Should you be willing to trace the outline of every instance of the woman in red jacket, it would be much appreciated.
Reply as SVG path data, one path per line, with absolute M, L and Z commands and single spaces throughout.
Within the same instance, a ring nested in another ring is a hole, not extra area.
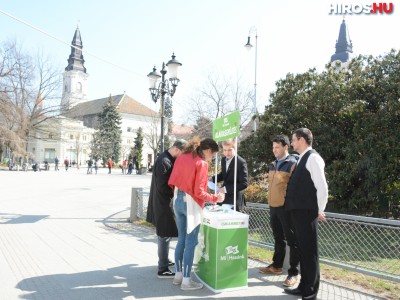
M 200 138 L 193 138 L 185 147 L 182 154 L 176 159 L 168 184 L 175 190 L 174 205 L 174 210 L 178 231 L 178 240 L 175 252 L 175 276 L 173 284 L 180 285 L 182 290 L 195 290 L 203 288 L 202 284 L 191 280 L 190 275 L 192 267 L 195 247 L 198 242 L 198 236 L 201 220 L 202 210 L 207 202 L 223 202 L 225 194 L 221 193 L 215 195 L 207 192 L 208 174 L 208 164 L 218 151 L 218 145 L 213 139 L 204 139 L 200 142 Z

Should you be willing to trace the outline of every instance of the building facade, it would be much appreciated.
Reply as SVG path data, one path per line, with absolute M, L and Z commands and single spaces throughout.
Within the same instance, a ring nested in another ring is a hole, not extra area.
M 72 41 L 71 52 L 68 59 L 68 64 L 63 73 L 63 90 L 61 100 L 63 115 L 59 117 L 46 120 L 35 132 L 35 138 L 28 141 L 28 150 L 32 155 L 32 159 L 39 162 L 47 161 L 52 164 L 56 157 L 62 162 L 66 158 L 84 166 L 90 157 L 90 148 L 94 133 L 98 127 L 98 115 L 110 97 L 121 116 L 122 144 L 119 164 L 127 158 L 134 144 L 134 140 L 140 126 L 143 130 L 144 137 L 143 146 L 143 155 L 142 166 L 153 165 L 155 158 L 155 150 L 157 145 L 154 143 L 160 135 L 160 114 L 141 104 L 127 95 L 123 94 L 92 100 L 88 100 L 88 89 L 89 75 L 84 64 L 85 60 L 82 51 L 83 45 L 79 28 L 77 28 Z

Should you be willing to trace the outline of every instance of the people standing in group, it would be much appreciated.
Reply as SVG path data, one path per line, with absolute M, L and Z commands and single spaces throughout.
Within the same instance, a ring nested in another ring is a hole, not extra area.
M 111 174 L 111 170 L 113 165 L 112 159 L 110 157 L 107 162 L 107 166 L 109 170 L 108 174 Z
M 178 240 L 175 252 L 175 276 L 173 282 L 174 285 L 181 285 L 181 290 L 194 290 L 201 289 L 203 285 L 190 279 L 194 255 L 194 251 L 198 241 L 198 235 L 201 221 L 202 211 L 206 202 L 216 203 L 224 201 L 225 193 L 219 193 L 216 195 L 207 193 L 208 173 L 208 164 L 218 151 L 218 144 L 212 139 L 205 139 L 193 138 L 185 147 L 182 154 L 176 159 L 168 184 L 173 188 L 175 193 L 173 206 L 178 230 Z
M 236 153 L 236 145 L 234 139 L 230 139 L 222 142 L 223 152 L 224 156 L 221 160 L 221 172 L 217 176 L 217 182 L 223 182 L 222 186 L 219 190 L 223 191 L 225 194 L 225 201 L 221 204 L 234 204 L 234 196 L 236 190 L 236 210 L 238 211 L 244 207 L 245 203 L 244 191 L 248 185 L 248 175 L 247 164 L 245 160 Z M 237 166 L 236 187 L 235 191 L 235 156 L 237 156 Z M 215 181 L 215 177 L 211 177 L 210 180 Z
M 66 157 L 64 161 L 65 169 L 67 172 L 68 170 L 68 168 L 70 163 L 67 157 Z
M 171 239 L 178 236 L 178 232 L 174 217 L 174 213 L 172 207 L 172 202 L 174 194 L 173 190 L 168 184 L 169 179 L 174 165 L 175 159 L 180 156 L 187 141 L 181 140 L 176 140 L 171 148 L 170 148 L 159 155 L 155 163 L 152 175 L 146 220 L 154 225 L 155 224 L 158 243 L 158 271 L 157 276 L 160 278 L 173 278 L 175 273 L 171 272 L 169 268 L 170 262 L 168 257 L 169 253 Z
M 290 267 L 288 271 L 288 275 L 283 283 L 284 286 L 291 287 L 295 285 L 298 281 L 298 277 L 299 271 L 298 267 L 300 258 L 297 244 L 295 238 L 292 224 L 288 212 L 284 209 L 286 190 L 290 177 L 296 166 L 298 156 L 289 154 L 288 150 L 290 145 L 289 138 L 285 135 L 277 135 L 273 140 L 272 150 L 276 159 L 269 164 L 269 168 L 268 181 L 269 185 L 268 194 L 268 201 L 270 216 L 270 224 L 274 239 L 274 252 L 271 265 L 261 268 L 258 271 L 263 274 L 282 274 L 282 269 L 286 253 L 286 245 L 288 245 L 290 250 Z
M 300 128 L 295 130 L 292 136 L 292 147 L 299 155 L 297 166 L 290 178 L 287 189 L 285 201 L 285 208 L 288 212 L 293 223 L 296 240 L 298 244 L 300 256 L 300 269 L 301 277 L 300 282 L 297 288 L 293 289 L 286 288 L 285 292 L 292 295 L 302 296 L 302 299 L 316 299 L 318 293 L 320 282 L 319 254 L 318 249 L 318 222 L 326 220 L 324 212 L 327 203 L 328 193 L 328 188 L 324 171 L 325 164 L 323 159 L 316 151 L 312 149 L 313 137 L 312 132 L 306 128 Z
M 89 159 L 87 162 L 88 165 L 87 174 L 92 174 L 92 171 L 93 163 L 92 159 Z
M 55 163 L 55 171 L 59 171 L 59 166 L 58 168 L 59 160 L 57 156 L 56 156 L 54 161 Z

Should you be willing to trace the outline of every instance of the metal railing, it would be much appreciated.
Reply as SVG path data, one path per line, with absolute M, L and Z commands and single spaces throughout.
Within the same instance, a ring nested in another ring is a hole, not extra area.
M 379 277 L 395 281 L 400 282 L 400 221 L 347 215 L 332 213 L 326 213 L 327 221 L 319 223 L 319 250 L 321 261 L 328 264 Z M 272 231 L 269 222 L 269 208 L 267 204 L 248 203 L 243 212 L 249 215 L 249 242 L 268 248 L 273 249 L 274 241 Z
M 327 221 L 319 223 L 319 249 L 321 262 L 339 267 L 344 268 L 374 276 L 400 282 L 400 221 L 356 216 L 331 213 L 326 213 Z M 271 227 L 269 221 L 270 217 L 268 204 L 248 203 L 243 212 L 249 215 L 249 243 L 269 249 L 273 249 L 274 241 Z M 132 190 L 131 209 L 131 221 L 138 218 L 145 220 L 149 193 L 147 189 L 137 188 Z

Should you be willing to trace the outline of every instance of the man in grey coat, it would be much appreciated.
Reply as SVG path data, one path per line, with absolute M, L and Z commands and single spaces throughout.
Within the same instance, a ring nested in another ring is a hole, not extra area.
M 146 221 L 151 223 L 156 226 L 156 232 L 158 239 L 158 255 L 159 259 L 158 264 L 158 278 L 174 278 L 175 273 L 171 272 L 168 267 L 169 265 L 169 260 L 168 258 L 170 241 L 172 237 L 177 237 L 178 233 L 171 204 L 173 197 L 173 191 L 168 184 L 169 177 L 170 177 L 175 160 L 181 153 L 186 143 L 184 140 L 176 140 L 171 148 L 170 148 L 159 155 L 154 165 L 150 190 L 149 200 Z

